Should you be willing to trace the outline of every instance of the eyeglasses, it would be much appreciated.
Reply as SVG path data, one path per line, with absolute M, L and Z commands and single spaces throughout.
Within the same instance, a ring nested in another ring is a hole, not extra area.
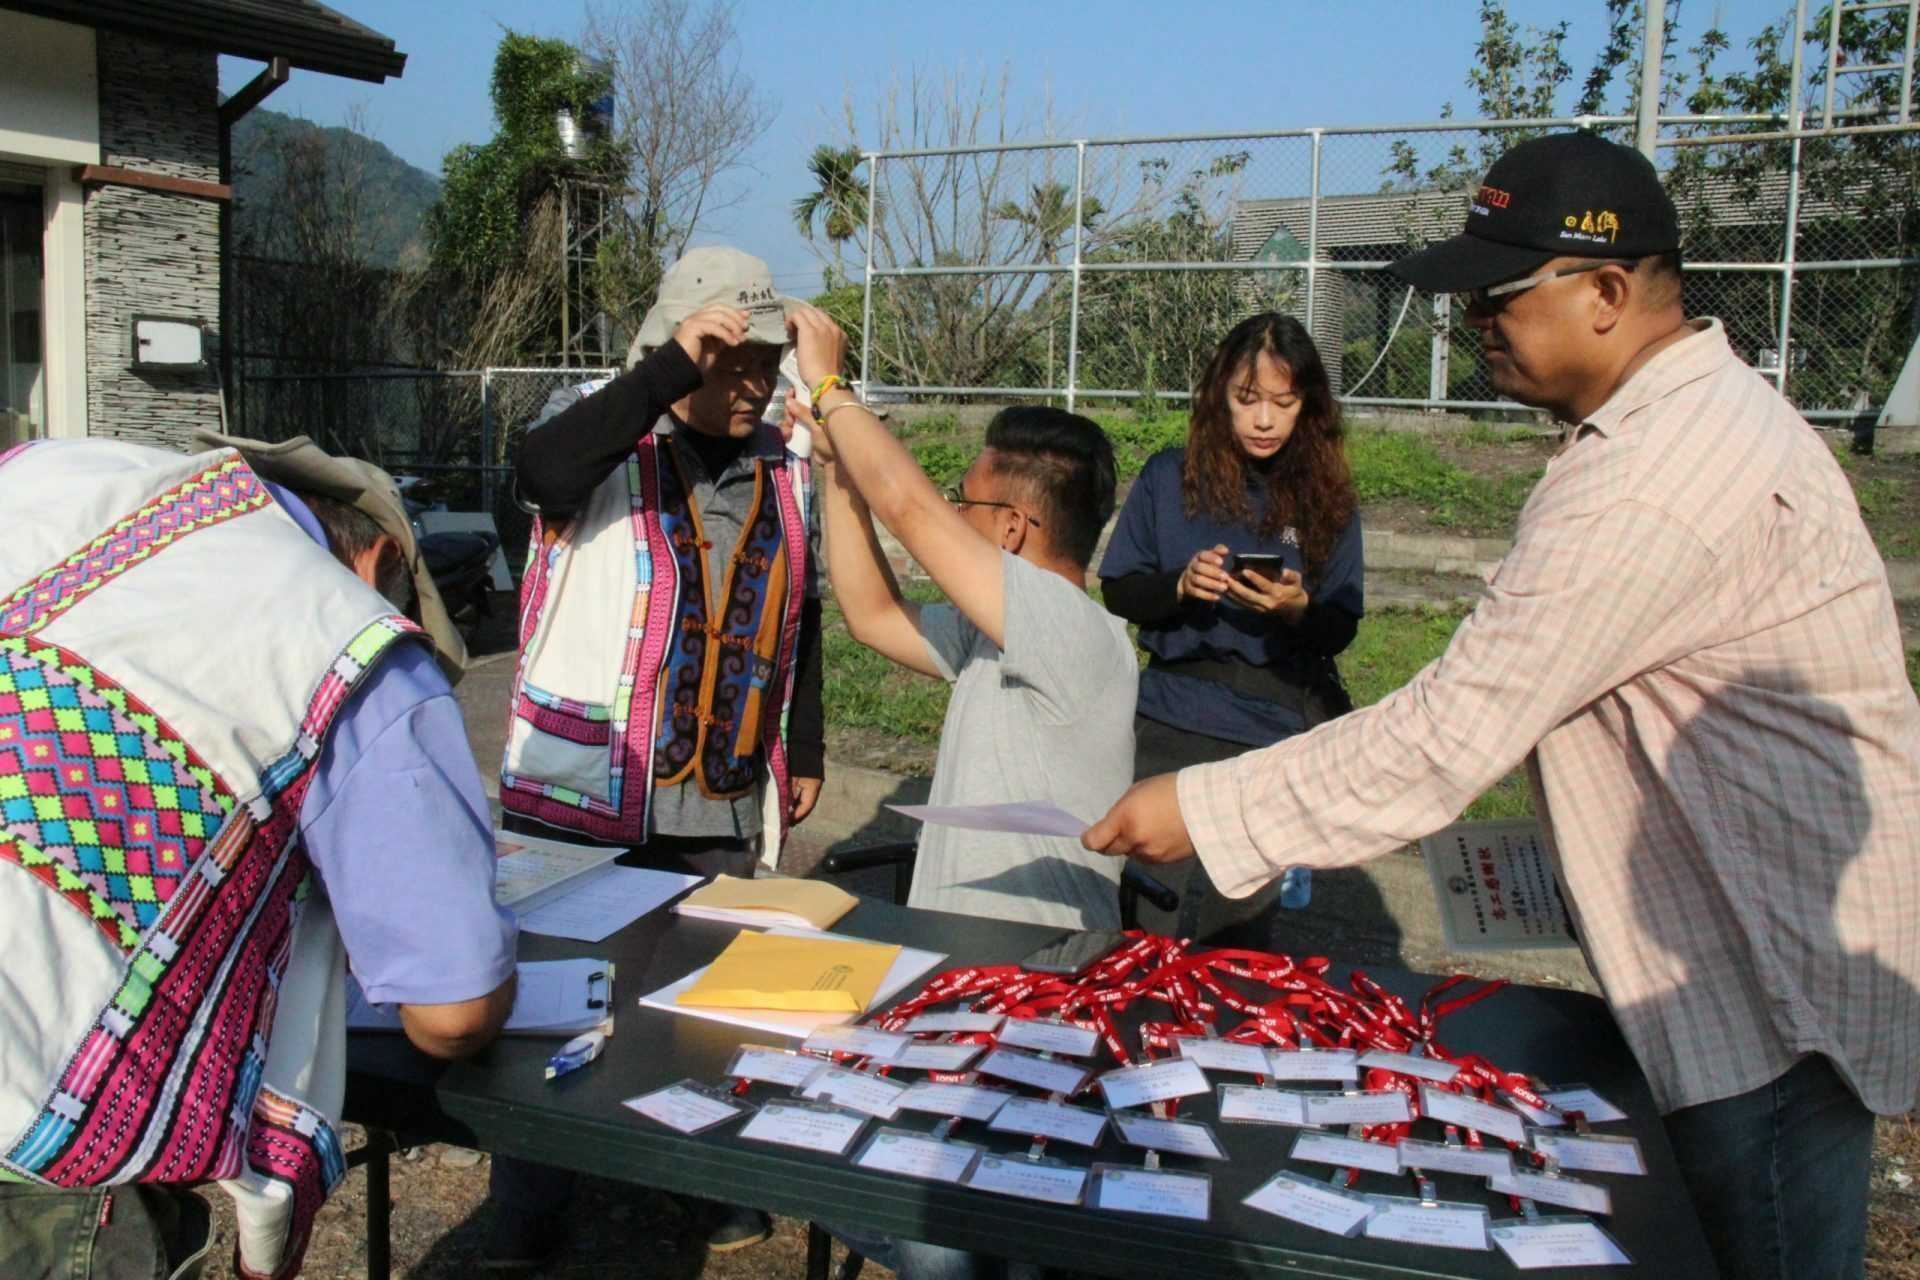
M 944 491 L 945 498 L 957 507 L 977 506 L 1008 509 L 1015 511 L 1036 528 L 1043 527 L 1039 521 L 1014 504 L 996 501 L 972 499 L 966 496 L 960 485 L 956 484 Z
M 1607 266 L 1619 266 L 1631 271 L 1637 268 L 1638 262 L 1631 260 L 1609 260 L 1603 259 L 1541 273 L 1521 279 L 1469 290 L 1461 294 L 1469 307 L 1478 310 L 1498 310 L 1513 296 L 1557 279 L 1592 272 Z

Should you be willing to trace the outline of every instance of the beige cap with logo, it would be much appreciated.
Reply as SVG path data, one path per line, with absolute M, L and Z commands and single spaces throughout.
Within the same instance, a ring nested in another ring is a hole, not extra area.
M 644 319 L 627 355 L 630 367 L 646 353 L 665 344 L 682 321 L 705 306 L 726 305 L 746 311 L 749 321 L 747 341 L 775 345 L 787 344 L 786 316 L 792 308 L 802 305 L 800 300 L 776 294 L 768 265 L 759 258 L 729 247 L 713 246 L 689 250 L 663 275 L 655 302 Z
M 397 541 L 415 591 L 416 609 L 411 612 L 435 645 L 437 661 L 451 683 L 457 683 L 465 671 L 467 657 L 464 641 L 443 603 L 415 539 L 412 524 L 396 484 L 385 471 L 362 460 L 330 456 L 304 435 L 273 443 L 202 430 L 195 433 L 195 442 L 208 449 L 236 449 L 258 476 L 299 493 L 311 493 L 335 499 L 365 513 Z

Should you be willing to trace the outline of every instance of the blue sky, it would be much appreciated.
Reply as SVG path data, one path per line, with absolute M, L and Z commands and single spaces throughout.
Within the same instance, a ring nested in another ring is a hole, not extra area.
M 804 160 L 819 141 L 844 141 L 843 100 L 869 103 L 892 77 L 912 71 L 994 73 L 1006 65 L 1021 114 L 1037 120 L 1048 96 L 1061 135 L 1104 136 L 1430 120 L 1445 101 L 1469 102 L 1463 77 L 1477 37 L 1477 5 L 1468 0 L 1337 0 L 1327 3 L 1107 0 L 1044 4 L 983 0 L 961 5 L 865 0 L 742 0 L 735 13 L 743 57 L 776 109 L 773 122 L 733 181 L 735 200 L 697 239 L 735 243 L 768 259 L 781 289 L 802 294 L 818 286 L 819 260 L 792 226 L 787 207 L 807 187 Z M 449 147 L 493 133 L 487 84 L 501 28 L 572 39 L 584 25 L 581 0 L 386 0 L 330 0 L 337 8 L 393 37 L 409 58 L 405 77 L 381 86 L 299 72 L 266 105 L 328 126 L 358 107 L 370 132 L 406 160 L 436 174 Z M 1581 76 L 1603 36 L 1603 0 L 1509 0 L 1509 13 L 1523 24 L 1570 20 L 1567 59 Z M 1785 0 L 1687 0 L 1681 13 L 1683 46 L 1717 15 L 1739 53 L 1750 36 L 1793 5 Z M 230 92 L 256 73 L 259 64 L 222 58 L 222 88 Z

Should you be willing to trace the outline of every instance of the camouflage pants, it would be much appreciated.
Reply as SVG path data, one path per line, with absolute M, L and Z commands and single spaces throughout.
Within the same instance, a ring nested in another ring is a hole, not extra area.
M 183 1188 L 142 1185 L 71 1190 L 18 1183 L 0 1183 L 0 1275 L 9 1280 L 198 1280 L 212 1243 L 210 1212 L 203 1200 Z

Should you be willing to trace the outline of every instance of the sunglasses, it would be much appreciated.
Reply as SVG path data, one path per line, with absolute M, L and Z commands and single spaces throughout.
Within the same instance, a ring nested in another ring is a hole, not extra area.
M 1631 272 L 1637 268 L 1638 261 L 1601 259 L 1574 266 L 1561 268 L 1516 280 L 1464 291 L 1461 295 L 1469 307 L 1480 311 L 1499 310 L 1513 296 L 1558 279 L 1592 272 L 1608 266 L 1620 266 Z
M 960 485 L 956 484 L 944 491 L 944 497 L 956 507 L 978 506 L 1013 510 L 1019 514 L 1036 528 L 1042 527 L 1041 522 L 1025 512 L 1015 504 L 997 501 L 972 499 L 966 496 Z

